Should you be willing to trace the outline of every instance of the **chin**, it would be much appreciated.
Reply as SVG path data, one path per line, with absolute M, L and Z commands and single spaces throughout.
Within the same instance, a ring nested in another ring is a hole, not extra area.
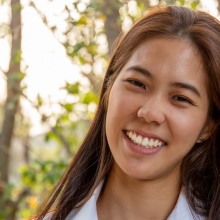
M 119 165 L 116 166 L 121 170 L 118 171 L 122 174 L 119 175 L 126 175 L 126 176 L 134 179 L 147 180 L 157 179 L 160 175 L 161 177 L 161 173 L 156 171 L 155 169 L 151 169 L 149 166 L 149 169 L 148 169 L 142 165 L 143 168 L 141 169 L 140 165 L 137 164 L 132 166 L 128 166 L 127 163 L 124 167 L 121 163 L 121 166 Z

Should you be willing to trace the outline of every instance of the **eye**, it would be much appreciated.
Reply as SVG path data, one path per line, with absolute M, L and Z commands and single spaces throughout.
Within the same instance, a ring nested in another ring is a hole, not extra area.
M 192 104 L 192 102 L 186 98 L 181 96 L 173 96 L 172 99 L 180 102 L 186 102 L 190 104 Z
M 136 80 L 127 80 L 128 82 L 136 86 L 140 87 L 144 89 L 146 88 L 144 84 Z

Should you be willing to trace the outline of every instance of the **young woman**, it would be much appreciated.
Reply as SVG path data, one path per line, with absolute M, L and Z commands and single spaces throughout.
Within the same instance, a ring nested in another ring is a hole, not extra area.
M 119 43 L 111 60 L 104 80 L 96 115 L 84 141 L 58 184 L 49 198 L 42 206 L 37 219 L 64 220 L 144 220 L 186 220 L 199 219 L 220 220 L 220 212 L 220 119 L 220 24 L 218 20 L 206 13 L 199 11 L 193 11 L 184 7 L 166 6 L 150 12 L 131 28 Z M 56 207 L 51 213 L 47 214 L 52 207 Z

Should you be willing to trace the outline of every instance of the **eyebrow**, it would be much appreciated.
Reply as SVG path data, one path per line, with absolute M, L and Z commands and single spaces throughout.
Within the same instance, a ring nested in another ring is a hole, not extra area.
M 128 68 L 127 71 L 134 70 L 150 78 L 154 78 L 152 74 L 146 69 L 143 68 L 139 66 L 132 66 Z
M 179 88 L 181 88 L 189 90 L 195 94 L 199 97 L 201 98 L 200 94 L 196 88 L 192 85 L 185 83 L 177 82 L 173 82 L 175 83 L 171 83 L 171 86 Z
M 201 98 L 201 96 L 197 89 L 192 85 L 185 83 L 177 82 L 173 82 L 175 83 L 171 83 L 171 86 L 175 87 L 189 90 L 195 94 L 199 97 Z M 154 78 L 153 76 L 148 70 L 136 65 L 134 66 L 132 66 L 127 69 L 127 71 L 134 70 L 148 77 L 153 79 Z

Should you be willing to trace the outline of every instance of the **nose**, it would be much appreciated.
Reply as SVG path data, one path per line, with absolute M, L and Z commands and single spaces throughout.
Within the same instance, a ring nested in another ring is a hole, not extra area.
M 165 120 L 165 116 L 164 107 L 161 100 L 151 98 L 151 100 L 147 100 L 139 109 L 137 113 L 138 117 L 144 120 L 149 123 L 151 123 L 153 122 L 159 125 L 160 124 L 162 124 Z

